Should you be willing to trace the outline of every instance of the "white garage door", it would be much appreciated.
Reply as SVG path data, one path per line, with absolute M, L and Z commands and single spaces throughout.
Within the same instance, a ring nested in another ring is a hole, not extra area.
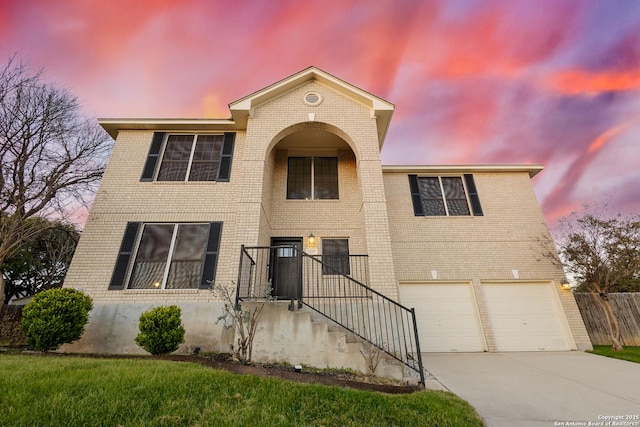
M 560 304 L 552 284 L 501 284 L 486 284 L 482 285 L 491 327 L 494 335 L 497 351 L 552 351 L 569 350 L 570 346 L 563 325 Z
M 420 347 L 422 352 L 449 352 L 453 351 L 468 352 L 483 351 L 484 347 L 481 328 L 475 302 L 470 284 L 463 283 L 459 284 L 400 284 L 401 303 L 406 306 L 415 308 L 419 334 Z

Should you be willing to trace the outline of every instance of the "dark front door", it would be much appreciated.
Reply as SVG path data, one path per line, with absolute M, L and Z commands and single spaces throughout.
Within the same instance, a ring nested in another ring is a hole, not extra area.
M 273 247 L 271 255 L 271 276 L 273 292 L 273 296 L 277 299 L 301 299 L 302 281 L 301 257 L 300 252 L 302 249 L 302 238 L 272 238 L 271 245 Z

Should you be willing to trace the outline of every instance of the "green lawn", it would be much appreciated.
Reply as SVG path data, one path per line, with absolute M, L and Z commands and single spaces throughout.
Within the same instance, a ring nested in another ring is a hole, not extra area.
M 640 363 L 640 346 L 625 346 L 622 351 L 613 351 L 610 345 L 594 345 L 594 349 L 591 353 L 633 362 Z
M 482 426 L 481 421 L 472 407 L 451 393 L 427 391 L 404 395 L 391 395 L 318 385 L 300 384 L 277 379 L 238 375 L 193 364 L 164 361 L 120 359 L 97 359 L 76 357 L 0 355 L 0 425 L 15 426 L 221 426 L 395 426 Z

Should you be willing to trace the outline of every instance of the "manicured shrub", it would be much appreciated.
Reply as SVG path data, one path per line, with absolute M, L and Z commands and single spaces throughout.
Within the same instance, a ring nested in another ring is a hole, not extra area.
M 135 339 L 136 343 L 150 353 L 154 355 L 168 354 L 174 352 L 184 340 L 185 330 L 181 321 L 181 309 L 174 305 L 170 306 L 159 306 L 152 309 L 141 314 L 139 321 L 139 328 L 140 332 Z
M 29 346 L 39 351 L 45 352 L 58 349 L 62 344 L 70 343 L 80 338 L 83 333 L 88 320 L 89 311 L 93 308 L 92 299 L 82 292 L 68 288 L 58 288 L 44 291 L 35 295 L 31 302 L 23 308 L 21 328 Z

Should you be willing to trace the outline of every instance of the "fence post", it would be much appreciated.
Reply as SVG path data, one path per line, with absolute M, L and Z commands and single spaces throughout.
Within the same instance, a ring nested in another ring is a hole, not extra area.
M 245 250 L 245 244 L 241 245 L 241 250 L 239 266 L 237 285 L 236 293 L 235 298 L 235 305 L 236 309 L 239 308 L 240 296 L 241 283 L 242 277 L 242 267 Z
M 425 380 L 422 360 L 419 341 L 417 324 L 415 312 L 415 308 L 411 308 L 412 317 L 413 321 L 413 326 L 415 338 L 417 354 L 419 369 L 420 380 L 423 387 L 426 385 Z

